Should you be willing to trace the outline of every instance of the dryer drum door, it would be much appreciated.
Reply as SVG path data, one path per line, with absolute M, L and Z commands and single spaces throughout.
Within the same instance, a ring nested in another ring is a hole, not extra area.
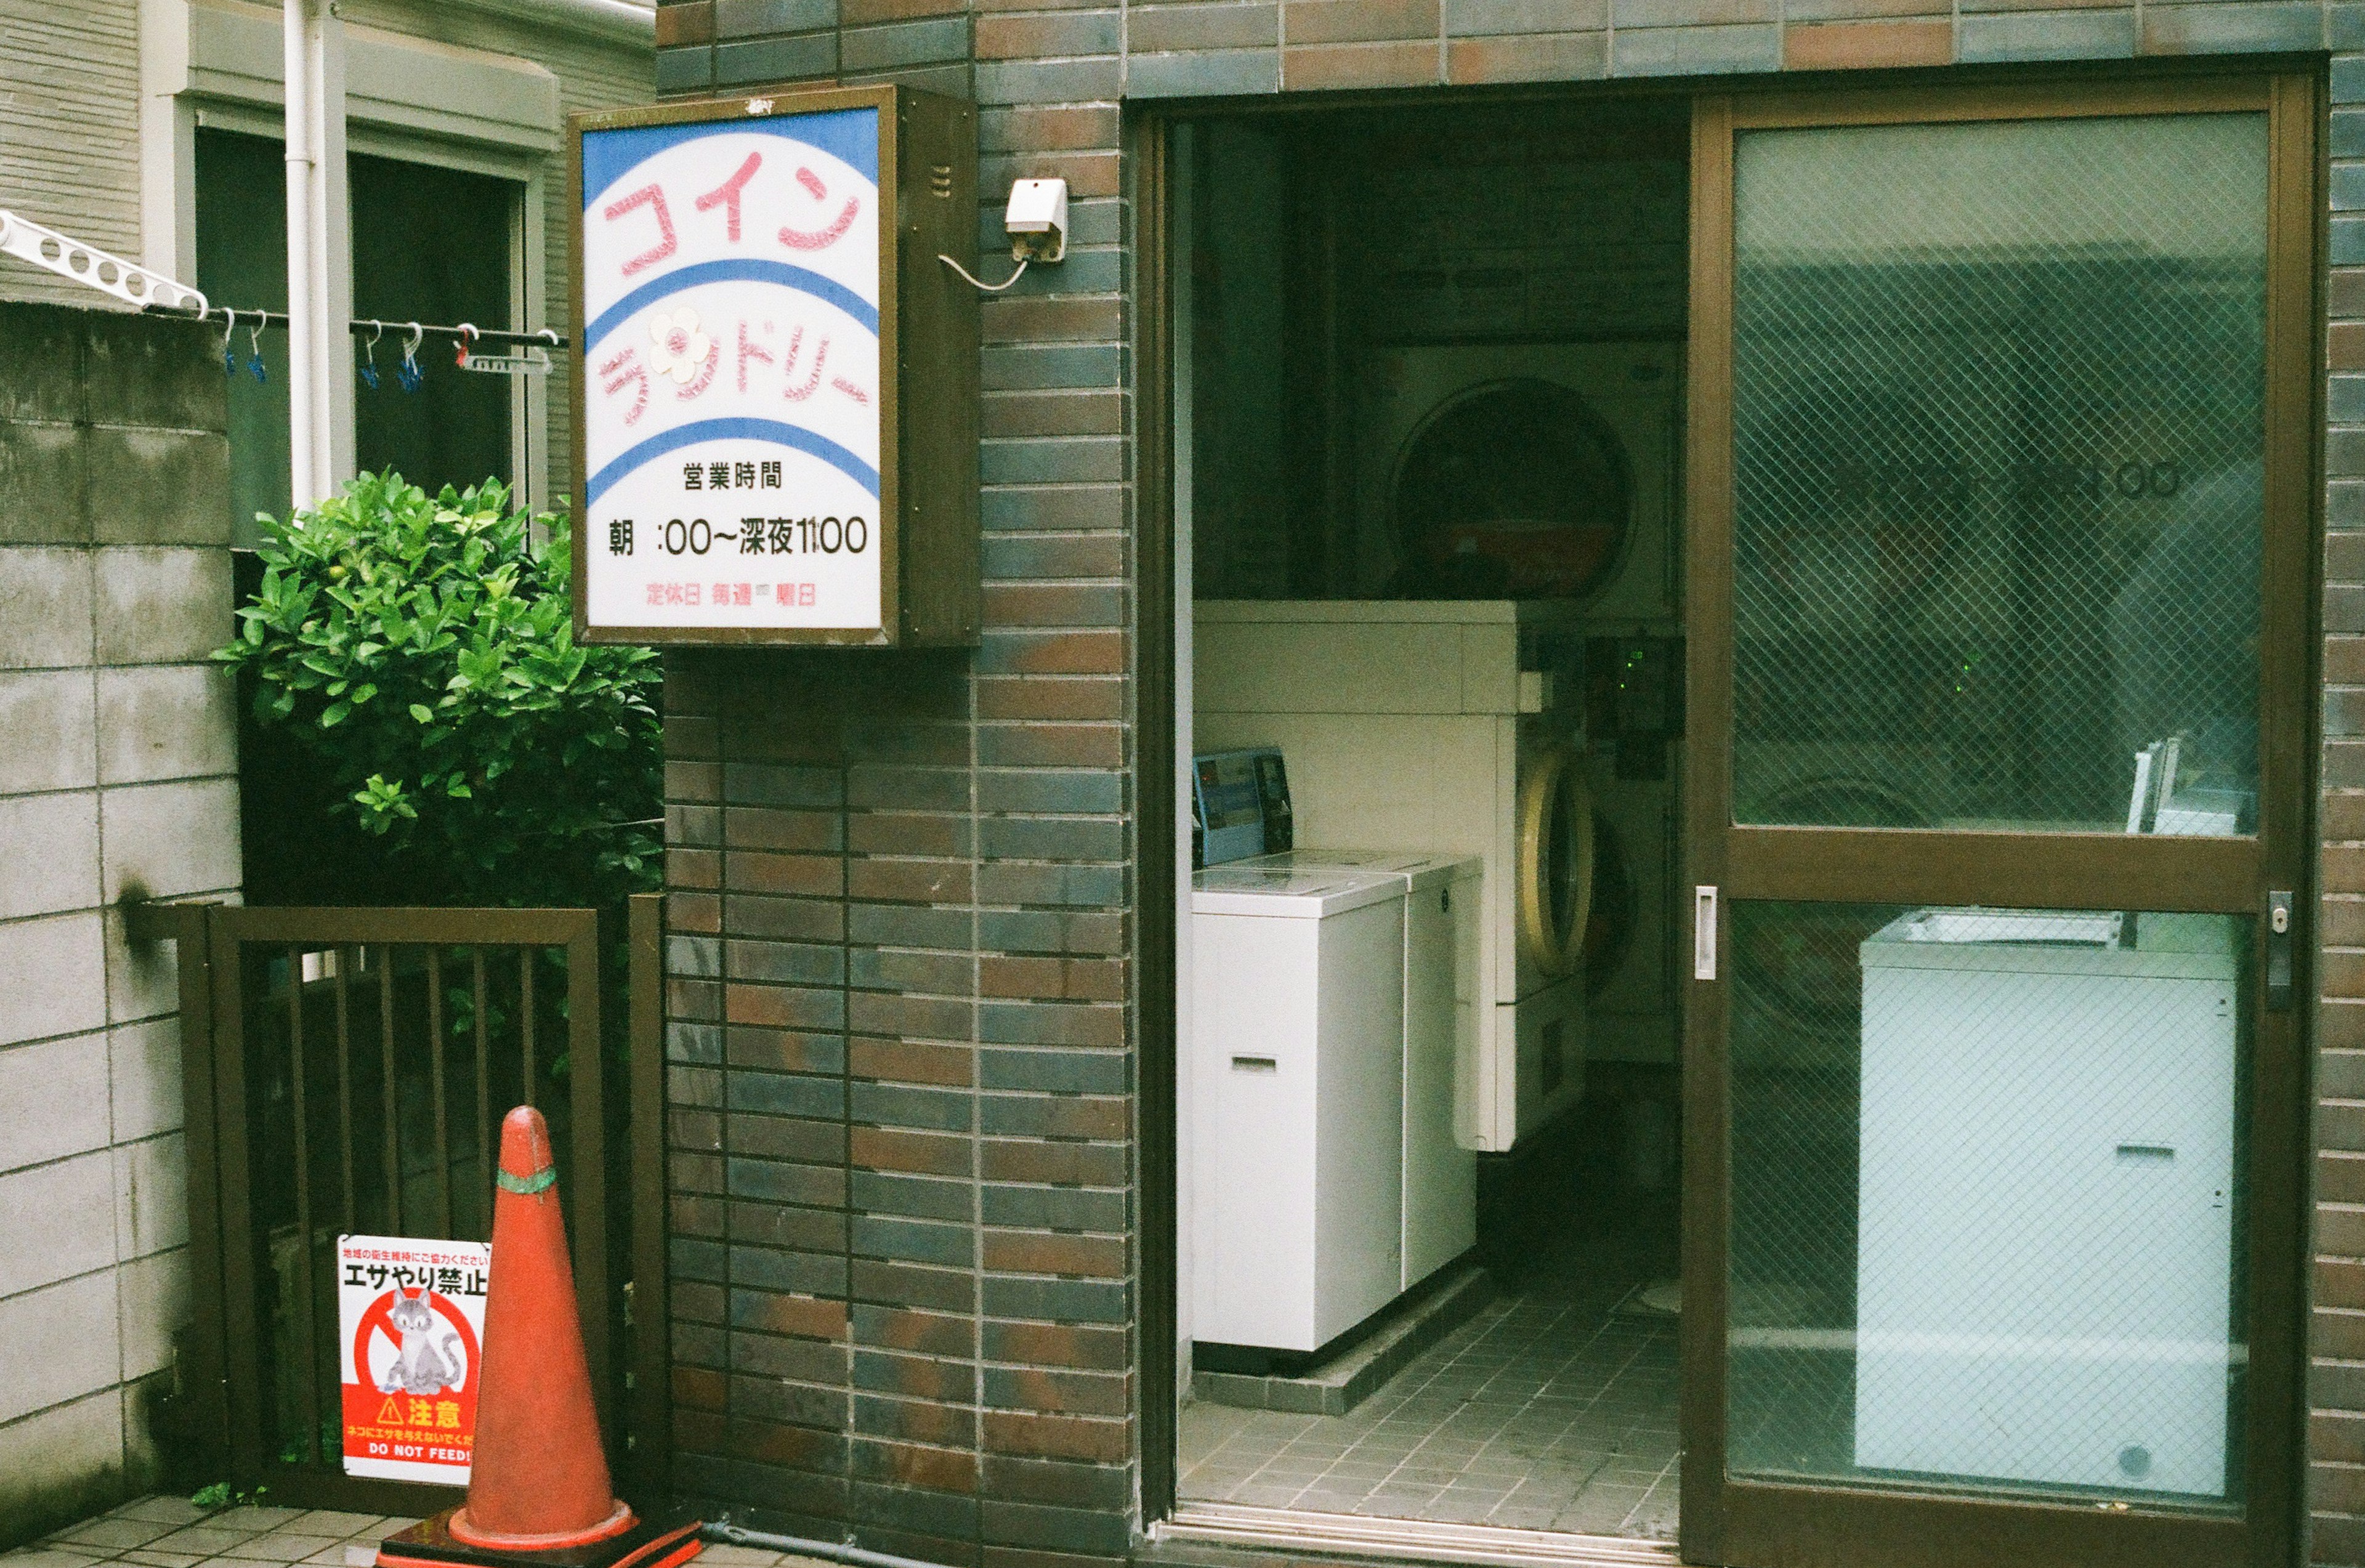
M 1529 765 L 1519 793 L 1518 935 L 1525 958 L 1555 980 L 1575 973 L 1582 964 L 1593 890 L 1594 863 L 1593 805 L 1575 746 L 1564 743 L 1536 756 Z
M 1622 567 L 1633 528 L 1633 483 L 1618 434 L 1574 390 L 1540 378 L 1524 375 L 1472 388 L 1433 411 L 1407 442 L 1391 491 L 1398 566 L 1389 597 L 1505 599 L 1584 598 L 1603 588 Z

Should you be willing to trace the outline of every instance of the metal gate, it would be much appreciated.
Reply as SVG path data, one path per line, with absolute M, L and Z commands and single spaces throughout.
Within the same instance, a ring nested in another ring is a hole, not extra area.
M 612 1470 L 633 1491 L 662 1487 L 667 1450 L 659 897 L 633 898 L 622 949 L 593 909 L 228 907 L 216 904 L 137 905 L 129 912 L 133 940 L 174 939 L 178 946 L 190 1214 L 192 1317 L 179 1368 L 185 1437 L 242 1491 L 266 1485 L 271 1504 L 420 1516 L 457 1500 L 447 1487 L 349 1477 L 342 1473 L 335 1247 L 340 1234 L 488 1239 L 499 1120 L 511 1105 L 532 1103 L 548 1118 L 571 1244 L 578 1311 Z

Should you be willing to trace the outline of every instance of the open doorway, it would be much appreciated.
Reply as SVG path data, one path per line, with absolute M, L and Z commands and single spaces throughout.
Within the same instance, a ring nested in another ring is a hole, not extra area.
M 1677 1495 L 1678 1018 L 1682 487 L 1688 104 L 1673 99 L 1205 118 L 1174 128 L 1171 229 L 1178 620 L 1177 732 L 1192 870 L 1178 899 L 1178 1310 L 1183 1350 L 1176 1481 L 1184 1514 L 1288 1517 L 1673 1540 Z

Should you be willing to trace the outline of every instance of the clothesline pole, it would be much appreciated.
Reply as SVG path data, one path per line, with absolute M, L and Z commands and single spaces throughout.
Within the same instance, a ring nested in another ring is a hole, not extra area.
M 407 320 L 353 318 L 347 324 L 348 334 L 355 336 L 370 333 L 382 334 L 387 344 L 397 346 L 415 329 L 425 338 L 454 342 L 465 338 L 488 347 L 515 346 L 561 350 L 569 345 L 566 337 L 550 330 L 532 330 L 467 328 L 455 324 L 416 323 Z M 234 308 L 237 323 L 247 326 L 286 327 L 290 323 L 286 313 Z M 157 307 L 157 313 L 180 315 L 229 325 L 232 310 L 213 305 L 202 311 L 171 311 Z

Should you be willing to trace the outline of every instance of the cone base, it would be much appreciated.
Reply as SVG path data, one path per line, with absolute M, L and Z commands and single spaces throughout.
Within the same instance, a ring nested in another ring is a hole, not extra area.
M 589 1545 L 628 1532 L 639 1520 L 623 1500 L 611 1498 L 612 1507 L 610 1516 L 586 1529 L 548 1534 L 516 1534 L 480 1528 L 465 1504 L 446 1517 L 445 1529 L 461 1545 L 482 1550 L 538 1553 L 553 1550 Z
M 380 1568 L 676 1568 L 697 1555 L 704 1544 L 698 1537 L 700 1521 L 663 1525 L 643 1518 L 620 1533 L 581 1545 L 521 1551 L 471 1546 L 453 1537 L 449 1528 L 455 1507 L 384 1539 L 377 1556 Z

